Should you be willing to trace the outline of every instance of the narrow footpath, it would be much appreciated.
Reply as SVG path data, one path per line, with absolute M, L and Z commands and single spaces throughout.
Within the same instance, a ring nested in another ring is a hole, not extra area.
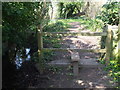
M 46 87 L 57 88 L 111 88 L 115 85 L 108 76 L 106 71 L 104 71 L 104 65 L 102 65 L 96 60 L 99 58 L 99 54 L 94 53 L 90 52 L 83 52 L 79 50 L 80 51 L 76 51 L 79 53 L 80 60 L 79 61 L 80 66 L 79 69 L 79 73 L 78 77 L 74 77 L 73 74 L 73 72 L 71 66 L 71 56 L 70 51 L 55 51 L 56 54 L 53 61 L 49 62 L 48 64 L 52 66 L 53 65 L 57 67 L 58 67 L 58 72 L 54 73 L 51 73 L 47 76 L 49 76 L 49 80 L 46 83 L 46 85 L 42 85 L 38 83 L 39 84 L 35 86 L 38 87 L 38 88 L 42 86 L 46 88 Z M 65 36 L 67 37 L 63 37 L 63 42 L 61 42 L 62 46 L 62 48 L 70 48 L 70 46 L 71 44 L 78 48 L 83 49 L 98 49 L 100 48 L 99 44 L 100 40 L 100 37 L 96 36 Z M 79 25 L 81 24 L 78 22 L 71 22 L 73 23 L 68 23 L 73 27 L 69 28 L 68 27 L 69 32 L 77 32 L 80 30 L 84 32 L 89 32 L 89 30 L 83 30 L 84 27 Z

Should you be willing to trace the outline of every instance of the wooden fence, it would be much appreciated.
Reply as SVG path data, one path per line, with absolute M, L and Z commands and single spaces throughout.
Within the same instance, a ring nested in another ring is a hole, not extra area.
M 104 32 L 79 32 L 75 33 L 71 32 L 43 32 L 42 29 L 38 30 L 38 49 L 39 57 L 40 65 L 41 67 L 43 62 L 42 59 L 42 51 L 47 50 L 64 50 L 62 51 L 69 50 L 77 50 L 86 51 L 100 53 L 106 53 L 105 61 L 107 66 L 109 63 L 109 61 L 112 57 L 112 53 L 113 47 L 112 42 L 113 44 L 113 33 L 112 29 L 113 27 L 109 25 L 106 25 L 106 26 L 103 31 Z M 43 48 L 43 40 L 42 36 L 47 35 L 58 35 L 59 34 L 66 35 L 70 35 L 85 36 L 102 36 L 100 37 L 105 36 L 106 36 L 105 48 L 103 49 L 86 49 L 72 48 Z M 119 27 L 114 27 L 117 28 Z

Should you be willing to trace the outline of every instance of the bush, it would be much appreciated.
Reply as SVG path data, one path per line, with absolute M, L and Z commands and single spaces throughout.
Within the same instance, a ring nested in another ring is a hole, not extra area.
M 28 34 L 28 31 L 34 30 L 35 32 L 37 29 L 37 24 L 38 26 L 41 21 L 38 19 L 40 19 L 38 15 L 37 15 L 39 7 L 41 7 L 42 8 L 44 3 L 30 2 L 3 2 L 2 5 L 2 26 L 3 24 L 2 28 L 3 32 L 2 42 L 4 43 L 8 42 L 8 47 L 6 47 L 9 51 L 11 48 L 15 49 L 15 48 L 19 50 L 20 49 L 25 48 L 30 45 L 32 45 L 31 42 L 28 46 L 28 38 L 30 34 Z M 46 13 L 48 13 L 46 7 L 46 11 L 45 14 L 42 16 L 40 17 L 42 18 L 46 15 L 47 15 Z M 16 47 L 13 47 L 14 43 Z M 39 14 L 41 14 L 40 12 Z M 36 44 L 37 46 L 37 43 Z
M 119 23 L 119 13 L 118 15 L 119 11 L 119 8 L 120 2 L 110 2 L 107 4 L 103 5 L 102 12 L 100 16 L 97 17 L 101 19 L 102 19 L 103 22 L 111 25 L 118 25 Z
M 77 16 L 80 16 L 78 15 L 77 14 L 82 11 L 82 7 L 84 4 L 85 3 L 81 1 L 79 2 L 63 2 L 65 3 L 61 2 L 57 5 L 59 5 L 59 11 L 60 13 L 59 14 L 60 18 L 69 18 Z

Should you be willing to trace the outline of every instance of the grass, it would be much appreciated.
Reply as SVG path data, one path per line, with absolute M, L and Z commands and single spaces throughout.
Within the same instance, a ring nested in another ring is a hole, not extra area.
M 80 25 L 82 25 L 86 28 L 84 29 L 88 29 L 92 31 L 102 31 L 103 23 L 101 20 L 97 19 L 92 19 L 84 17 L 81 17 L 77 19 L 62 19 L 56 20 L 61 22 L 64 23 L 67 27 L 71 27 L 72 26 L 68 25 L 68 23 L 73 22 L 80 22 Z
M 119 60 L 111 60 L 110 63 L 106 68 L 107 71 L 108 69 L 109 73 L 108 75 L 113 78 L 113 82 L 118 83 L 119 83 L 120 79 L 120 67 L 119 69 L 120 65 L 117 61 Z M 120 89 L 120 86 L 115 87 L 118 88 Z

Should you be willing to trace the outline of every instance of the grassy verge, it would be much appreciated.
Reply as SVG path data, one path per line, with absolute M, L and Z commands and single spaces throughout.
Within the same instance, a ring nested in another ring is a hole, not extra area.
M 68 25 L 68 23 L 73 22 L 80 22 L 80 25 L 82 25 L 86 28 L 84 29 L 88 29 L 92 31 L 102 31 L 103 23 L 101 20 L 97 19 L 92 19 L 85 17 L 80 17 L 77 19 L 63 19 L 57 20 L 63 22 L 67 27 L 71 27 Z

